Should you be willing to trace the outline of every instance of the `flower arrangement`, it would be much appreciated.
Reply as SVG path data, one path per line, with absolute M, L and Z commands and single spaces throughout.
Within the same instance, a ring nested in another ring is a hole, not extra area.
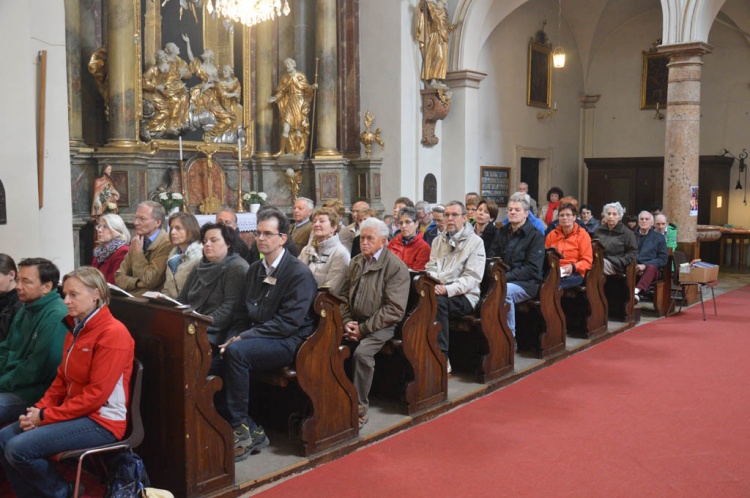
M 247 193 L 243 194 L 243 201 L 247 204 L 261 204 L 265 203 L 268 197 L 266 193 L 262 192 L 251 191 Z
M 172 210 L 181 206 L 183 202 L 183 197 L 180 193 L 172 192 L 161 192 L 159 195 L 159 202 L 164 208 L 168 213 Z

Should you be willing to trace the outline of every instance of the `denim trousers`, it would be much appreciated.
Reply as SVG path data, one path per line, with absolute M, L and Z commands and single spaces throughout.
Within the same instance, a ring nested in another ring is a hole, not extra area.
M 572 274 L 561 278 L 560 282 L 560 286 L 562 289 L 566 289 L 582 285 L 584 280 L 582 276 L 578 273 L 574 273 Z
M 0 426 L 16 421 L 18 421 L 20 415 L 26 415 L 29 403 L 13 393 L 7 392 L 0 392 Z
M 63 451 L 98 446 L 111 443 L 116 440 L 111 432 L 87 417 L 37 427 L 28 431 L 23 431 L 18 421 L 0 430 L 0 462 L 13 489 L 18 498 L 36 498 L 40 497 L 65 498 L 68 492 L 67 484 L 47 458 Z
M 219 373 L 224 381 L 223 396 L 224 409 L 219 410 L 233 428 L 237 428 L 246 423 L 251 431 L 258 426 L 249 416 L 248 412 L 249 398 L 249 380 L 250 372 L 274 370 L 292 364 L 297 347 L 300 341 L 291 341 L 287 339 L 259 338 L 250 338 L 232 342 L 227 347 L 218 364 L 214 364 L 212 371 Z
M 515 338 L 516 334 L 515 319 L 515 303 L 519 303 L 527 300 L 531 298 L 523 288 L 523 287 L 513 283 L 507 283 L 507 287 L 506 302 L 509 303 L 509 309 L 507 319 L 508 326 L 511 330 Z

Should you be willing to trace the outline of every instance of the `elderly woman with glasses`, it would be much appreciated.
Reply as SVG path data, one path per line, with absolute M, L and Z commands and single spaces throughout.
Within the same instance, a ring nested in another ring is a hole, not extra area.
M 108 283 L 115 284 L 115 273 L 121 264 L 127 254 L 129 249 L 130 233 L 121 217 L 116 214 L 106 214 L 99 217 L 96 224 L 97 238 L 99 245 L 95 248 L 92 262 L 92 266 L 100 270 L 104 275 Z
M 560 286 L 564 289 L 582 285 L 585 274 L 593 265 L 593 253 L 591 239 L 587 231 L 576 222 L 577 208 L 574 203 L 566 202 L 560 204 L 558 208 L 558 226 L 547 235 L 545 242 L 547 248 L 554 247 L 561 255 L 560 265 L 561 277 Z
M 421 271 L 425 269 L 425 265 L 429 261 L 431 247 L 423 240 L 423 234 L 418 231 L 418 214 L 415 208 L 409 207 L 404 207 L 399 210 L 398 215 L 397 224 L 401 232 L 388 243 L 388 249 L 401 259 L 411 271 Z
M 339 213 L 331 207 L 323 207 L 314 211 L 312 216 L 313 226 L 312 239 L 302 250 L 298 259 L 308 266 L 312 272 L 319 287 L 328 287 L 334 295 L 341 297 L 341 293 L 351 257 L 348 250 L 340 241 L 337 233 L 339 226 Z

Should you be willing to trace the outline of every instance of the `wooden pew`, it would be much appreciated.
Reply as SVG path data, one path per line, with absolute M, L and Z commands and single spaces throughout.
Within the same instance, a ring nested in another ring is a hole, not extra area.
M 152 483 L 156 487 L 169 489 L 177 496 L 189 498 L 217 493 L 235 488 L 235 473 L 232 429 L 213 407 L 213 395 L 221 389 L 222 381 L 217 377 L 207 377 L 211 361 L 211 351 L 206 331 L 211 319 L 188 311 L 151 304 L 142 299 L 113 297 L 109 306 L 113 315 L 127 327 L 135 341 L 135 354 L 144 365 L 142 416 L 145 438 L 138 451 L 145 463 Z
M 636 282 L 636 270 L 637 264 L 634 260 L 627 268 L 624 276 L 618 275 L 606 276 L 605 289 L 605 293 L 607 300 L 609 317 L 626 323 L 630 327 L 634 326 L 640 319 L 640 315 L 634 311 L 634 293 Z
M 516 304 L 516 336 L 520 350 L 533 349 L 539 358 L 548 358 L 565 350 L 566 328 L 566 321 L 561 302 L 562 290 L 560 286 L 560 253 L 554 248 L 546 248 L 545 278 L 536 299 L 529 300 Z
M 411 415 L 447 401 L 448 377 L 446 369 L 446 359 L 438 347 L 437 338 L 441 326 L 436 322 L 437 306 L 435 287 L 439 282 L 425 274 L 413 274 L 407 309 L 404 319 L 397 325 L 394 338 L 385 345 L 379 355 L 400 355 L 406 365 L 405 379 L 399 379 L 399 392 L 403 387 L 403 398 L 407 413 Z M 401 381 L 405 380 L 405 387 Z
M 340 301 L 327 289 L 320 289 L 315 299 L 314 308 L 319 317 L 319 322 L 314 332 L 300 346 L 295 356 L 295 364 L 273 372 L 251 373 L 252 377 L 276 386 L 285 387 L 296 384 L 307 400 L 305 411 L 299 427 L 290 427 L 290 432 L 300 434 L 304 457 L 316 454 L 344 441 L 357 438 L 359 434 L 357 397 L 355 389 L 344 370 L 344 361 L 349 355 L 349 348 L 341 346 L 343 326 L 340 310 Z
M 593 266 L 586 274 L 583 286 L 566 289 L 563 294 L 562 304 L 566 317 L 566 325 L 568 334 L 591 339 L 599 336 L 607 332 L 608 303 L 604 291 L 604 286 L 606 279 L 603 272 L 604 250 L 602 244 L 598 239 L 594 239 L 592 243 L 593 249 Z
M 481 297 L 474 313 L 465 316 L 457 320 L 450 320 L 451 344 L 459 336 L 469 334 L 473 337 L 479 337 L 482 351 L 479 374 L 481 383 L 489 383 L 513 372 L 515 347 L 514 339 L 511 331 L 507 325 L 506 281 L 504 276 L 509 267 L 498 257 L 487 261 L 483 279 L 481 285 Z
M 668 247 L 668 259 L 666 264 L 662 269 L 660 279 L 654 282 L 654 299 L 653 303 L 654 309 L 658 317 L 666 316 L 670 313 L 672 280 L 673 274 L 673 265 L 674 259 L 672 253 L 672 249 Z

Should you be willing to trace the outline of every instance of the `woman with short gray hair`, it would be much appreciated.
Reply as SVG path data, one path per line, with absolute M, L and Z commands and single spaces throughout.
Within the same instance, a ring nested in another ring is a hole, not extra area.
M 599 239 L 604 248 L 604 275 L 611 275 L 624 274 L 629 264 L 637 259 L 638 249 L 635 234 L 621 222 L 626 209 L 618 202 L 614 202 L 605 205 L 603 209 L 604 222 L 596 229 L 592 238 Z

